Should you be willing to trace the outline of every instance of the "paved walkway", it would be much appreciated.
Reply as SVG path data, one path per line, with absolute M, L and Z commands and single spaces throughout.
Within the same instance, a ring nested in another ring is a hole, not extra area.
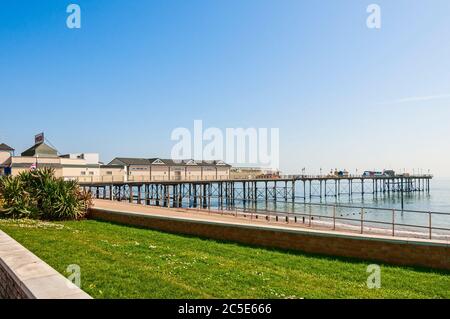
M 328 222 L 313 220 L 310 228 L 308 217 L 303 221 L 300 217 L 295 224 L 293 217 L 289 218 L 289 222 L 285 222 L 285 216 L 280 216 L 278 222 L 273 215 L 268 221 L 263 213 L 254 214 L 231 211 L 221 211 L 198 209 L 176 208 L 169 208 L 153 206 L 149 206 L 115 201 L 94 199 L 94 207 L 96 208 L 121 212 L 138 213 L 175 218 L 179 218 L 207 222 L 213 222 L 226 223 L 236 225 L 248 225 L 261 226 L 267 228 L 276 228 L 305 231 L 319 233 L 323 233 L 347 236 L 359 236 L 367 238 L 378 238 L 398 240 L 412 239 L 416 241 L 433 242 L 446 244 L 450 244 L 450 240 L 446 238 L 442 240 L 430 240 L 421 238 L 415 233 L 398 231 L 394 238 L 389 230 L 377 228 L 364 227 L 364 234 L 360 234 L 360 227 L 358 226 L 336 223 L 336 230 L 332 230 L 332 225 Z
M 194 220 L 205 221 L 211 221 L 224 222 L 236 224 L 272 225 L 277 227 L 300 228 L 300 224 L 290 224 L 283 222 L 275 222 L 274 216 L 271 221 L 267 221 L 262 214 L 257 216 L 246 214 L 246 218 L 241 211 L 236 217 L 235 211 L 229 211 L 229 213 L 211 210 L 178 208 L 169 208 L 153 206 L 148 206 L 123 202 L 95 199 L 93 207 L 123 212 L 128 212 L 143 213 L 158 216 L 175 217 L 186 218 Z

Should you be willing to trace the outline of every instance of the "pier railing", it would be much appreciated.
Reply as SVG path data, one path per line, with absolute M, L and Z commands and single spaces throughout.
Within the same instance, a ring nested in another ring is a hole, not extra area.
M 388 179 L 399 178 L 397 179 L 406 178 L 433 178 L 433 175 L 429 174 L 410 174 L 388 175 L 356 175 L 358 174 L 340 175 L 329 174 L 321 175 L 315 175 L 296 174 L 292 175 L 280 175 L 279 178 L 282 179 L 349 179 L 347 178 L 354 179 Z
M 409 179 L 420 178 L 432 178 L 432 175 L 384 176 L 346 175 L 348 176 L 322 175 L 283 175 L 267 177 L 268 176 L 246 177 L 235 177 L 227 175 L 220 175 L 216 176 L 212 175 L 196 176 L 176 176 L 156 175 L 152 176 L 138 175 L 91 175 L 89 176 L 77 176 L 65 177 L 65 180 L 76 180 L 81 183 L 88 183 L 92 184 L 99 183 L 124 183 L 129 182 L 133 183 L 142 182 L 165 182 L 170 181 L 181 182 L 204 181 L 226 181 L 230 180 L 235 181 L 258 181 L 297 180 L 317 179 L 315 180 L 328 179 L 378 179 L 411 178 Z
M 135 183 L 165 182 L 171 181 L 178 182 L 183 182 L 206 181 L 222 181 L 230 179 L 229 176 L 224 175 L 214 176 L 189 176 L 185 177 L 173 176 L 170 177 L 161 175 L 162 176 L 155 176 L 131 175 L 127 176 L 117 175 L 93 175 L 91 176 L 81 176 L 65 177 L 64 180 L 75 180 L 81 183 L 93 184 L 98 183 L 128 183 L 126 182 Z

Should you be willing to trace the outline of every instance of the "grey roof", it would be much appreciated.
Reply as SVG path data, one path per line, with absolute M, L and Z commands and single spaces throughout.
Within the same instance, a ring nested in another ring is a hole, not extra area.
M 137 158 L 125 158 L 117 157 L 119 158 L 114 158 L 108 165 L 116 164 L 127 165 L 150 165 L 151 163 L 149 159 Z
M 0 151 L 14 151 L 14 149 L 7 145 L 8 144 L 2 143 L 0 145 Z
M 120 164 L 102 164 L 101 163 L 100 168 L 123 168 L 123 163 L 122 165 Z
M 44 168 L 42 167 L 49 168 L 61 168 L 64 166 L 58 163 L 39 163 L 37 164 L 38 168 Z M 13 163 L 11 166 L 11 167 L 16 168 L 29 168 L 32 163 Z M 77 167 L 79 167 L 83 168 L 87 166 L 81 166 L 81 165 Z M 76 167 L 78 166 L 73 166 Z
M 221 161 L 213 160 L 209 161 L 185 160 L 177 160 L 157 158 L 151 158 L 147 159 L 143 158 L 126 158 L 118 157 L 114 159 L 108 164 L 132 165 L 144 165 L 146 166 L 151 164 L 158 160 L 162 161 L 164 164 L 161 165 L 174 166 L 188 166 L 192 165 L 205 166 L 225 166 L 229 167 L 232 166 Z
M 44 143 L 38 143 L 40 144 L 36 144 L 23 152 L 22 152 L 21 156 L 38 156 L 53 157 L 57 157 L 57 150 L 51 147 Z

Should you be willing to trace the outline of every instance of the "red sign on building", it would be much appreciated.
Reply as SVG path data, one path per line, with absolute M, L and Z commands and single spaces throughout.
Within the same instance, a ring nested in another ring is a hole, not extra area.
M 40 133 L 40 134 L 35 135 L 35 144 L 39 144 L 44 142 L 44 133 Z

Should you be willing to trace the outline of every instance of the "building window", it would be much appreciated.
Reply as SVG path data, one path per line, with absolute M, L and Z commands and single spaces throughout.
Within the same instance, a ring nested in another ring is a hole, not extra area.
M 86 175 L 86 173 L 87 172 L 83 171 L 82 170 L 81 175 Z

